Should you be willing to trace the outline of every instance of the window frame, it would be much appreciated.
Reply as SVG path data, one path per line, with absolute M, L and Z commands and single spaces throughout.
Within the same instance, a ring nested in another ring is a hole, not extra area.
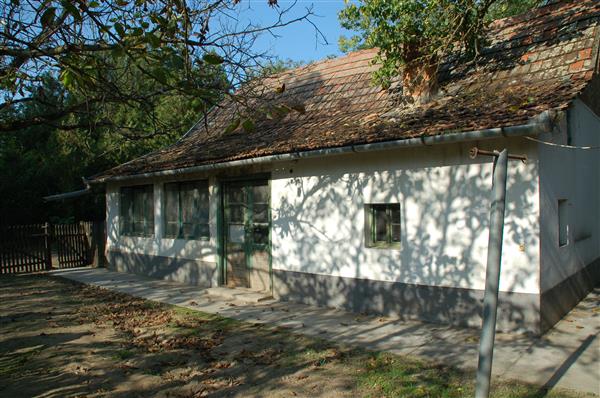
M 204 179 L 199 180 L 170 181 L 163 184 L 163 199 L 162 204 L 164 209 L 162 218 L 163 226 L 163 238 L 170 239 L 176 239 L 202 241 L 209 241 L 211 237 L 210 226 L 210 196 L 208 180 Z M 183 217 L 182 194 L 182 186 L 194 186 L 199 189 L 206 190 L 206 207 L 207 215 L 205 223 L 196 223 L 199 225 L 206 225 L 206 234 L 192 235 L 184 235 L 184 222 Z M 167 226 L 170 221 L 168 220 L 167 201 L 167 188 L 169 185 L 176 186 L 177 198 L 177 235 L 169 233 Z
M 142 184 L 144 185 L 124 186 L 120 187 L 119 192 L 119 215 L 120 219 L 119 232 L 121 236 L 142 237 L 148 238 L 154 237 L 155 233 L 155 222 L 154 218 L 155 214 L 154 199 L 154 184 Z M 136 202 L 135 197 L 136 194 L 149 195 L 145 198 L 149 199 L 150 205 L 148 207 L 148 202 L 144 202 L 142 211 L 143 215 L 142 222 L 143 224 L 142 231 L 137 231 L 132 226 L 136 223 L 134 215 L 136 212 L 134 208 Z M 128 202 L 129 206 L 125 210 L 125 197 L 129 195 Z
M 400 249 L 402 241 L 401 210 L 400 203 L 369 203 L 364 206 L 365 221 L 364 225 L 365 237 L 365 246 L 368 248 L 395 249 Z M 386 240 L 384 241 L 377 239 L 377 226 L 375 213 L 378 211 L 382 211 L 382 208 L 385 212 L 386 216 Z M 400 227 L 399 240 L 393 240 L 393 227 L 395 226 Z M 394 220 L 392 215 L 395 209 L 398 214 L 398 219 Z

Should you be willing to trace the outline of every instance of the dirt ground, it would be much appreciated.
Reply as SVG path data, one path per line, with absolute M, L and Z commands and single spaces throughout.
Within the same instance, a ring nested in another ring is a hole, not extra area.
M 244 397 L 353 397 L 360 396 L 383 397 L 460 397 L 473 395 L 472 376 L 450 368 L 409 358 L 337 346 L 332 343 L 291 333 L 285 329 L 241 322 L 217 316 L 156 303 L 44 275 L 0 277 L 0 396 L 5 397 Z M 543 397 L 547 394 L 536 387 L 512 382 L 495 384 L 494 397 Z M 552 392 L 551 396 L 575 397 L 579 395 Z

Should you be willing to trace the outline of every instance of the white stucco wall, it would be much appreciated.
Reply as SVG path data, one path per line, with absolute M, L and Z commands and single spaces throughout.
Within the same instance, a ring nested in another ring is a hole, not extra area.
M 436 286 L 483 289 L 487 251 L 492 164 L 490 158 L 470 159 L 467 151 L 475 145 L 485 149 L 500 149 L 504 142 L 487 140 L 477 143 L 437 146 L 358 154 L 342 155 L 277 164 L 271 169 L 272 245 L 272 269 Z M 501 291 L 539 293 L 539 202 L 537 146 L 520 139 L 509 140 L 509 150 L 514 153 L 526 153 L 530 159 L 527 164 L 510 162 L 501 282 Z M 216 262 L 217 179 L 209 178 L 211 239 L 207 241 L 189 241 L 163 238 L 162 207 L 162 184 L 168 180 L 154 182 L 155 219 L 155 236 L 151 238 L 128 237 L 119 235 L 119 184 L 108 184 L 107 191 L 108 250 Z M 396 202 L 401 204 L 402 220 L 402 244 L 399 250 L 366 248 L 364 241 L 364 204 Z M 206 176 L 190 176 L 186 179 L 206 178 Z
M 540 215 L 541 235 L 541 291 L 548 290 L 575 273 L 600 256 L 600 150 L 580 150 L 557 147 L 539 144 L 540 166 L 540 195 L 541 211 Z M 568 111 L 568 118 L 552 133 L 539 138 L 559 144 L 569 144 L 575 146 L 600 146 L 600 117 L 592 112 L 583 102 L 576 100 Z M 558 243 L 558 199 L 567 199 L 568 244 L 560 247 Z
M 469 159 L 468 151 L 474 144 L 414 148 L 376 153 L 344 155 L 281 164 L 272 173 L 273 255 L 272 269 L 428 285 L 480 289 L 484 288 L 488 235 L 492 163 L 490 158 Z M 539 263 L 538 218 L 539 200 L 536 146 L 519 139 L 510 140 L 510 152 L 527 153 L 531 160 L 526 164 L 515 162 L 510 163 L 501 281 L 501 291 L 539 293 Z M 386 250 L 364 247 L 364 203 L 396 202 L 401 204 L 402 220 L 402 243 L 400 250 Z M 478 146 L 488 149 L 500 148 L 501 142 L 483 141 Z
M 164 238 L 164 231 L 162 206 L 164 202 L 163 195 L 163 183 L 171 180 L 154 181 L 154 205 L 155 213 L 153 237 L 141 237 L 121 236 L 119 229 L 119 190 L 122 185 L 134 185 L 132 184 L 108 184 L 106 196 L 107 210 L 107 250 L 113 250 L 132 253 L 146 254 L 155 256 L 174 257 L 216 263 L 216 241 L 217 237 L 216 218 L 218 201 L 214 178 L 209 178 L 209 191 L 210 213 L 209 217 L 210 229 L 210 240 L 188 240 Z M 206 179 L 206 176 L 190 176 L 186 179 Z

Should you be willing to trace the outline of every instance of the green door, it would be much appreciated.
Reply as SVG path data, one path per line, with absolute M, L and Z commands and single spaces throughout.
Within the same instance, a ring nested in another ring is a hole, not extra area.
M 224 257 L 225 263 L 225 284 L 230 287 L 243 287 L 259 291 L 270 291 L 271 287 L 270 262 L 270 192 L 268 180 L 257 180 L 255 181 L 238 181 L 226 183 L 223 190 L 224 218 L 223 238 L 225 253 Z

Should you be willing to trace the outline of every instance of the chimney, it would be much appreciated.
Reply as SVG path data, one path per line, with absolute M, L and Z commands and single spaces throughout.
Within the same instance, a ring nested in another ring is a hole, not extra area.
M 402 76 L 403 94 L 406 97 L 412 99 L 413 103 L 420 104 L 428 102 L 438 89 L 437 72 L 437 60 L 433 57 L 428 57 L 421 54 L 419 46 L 416 43 L 411 45 L 405 52 L 407 60 L 401 72 Z

